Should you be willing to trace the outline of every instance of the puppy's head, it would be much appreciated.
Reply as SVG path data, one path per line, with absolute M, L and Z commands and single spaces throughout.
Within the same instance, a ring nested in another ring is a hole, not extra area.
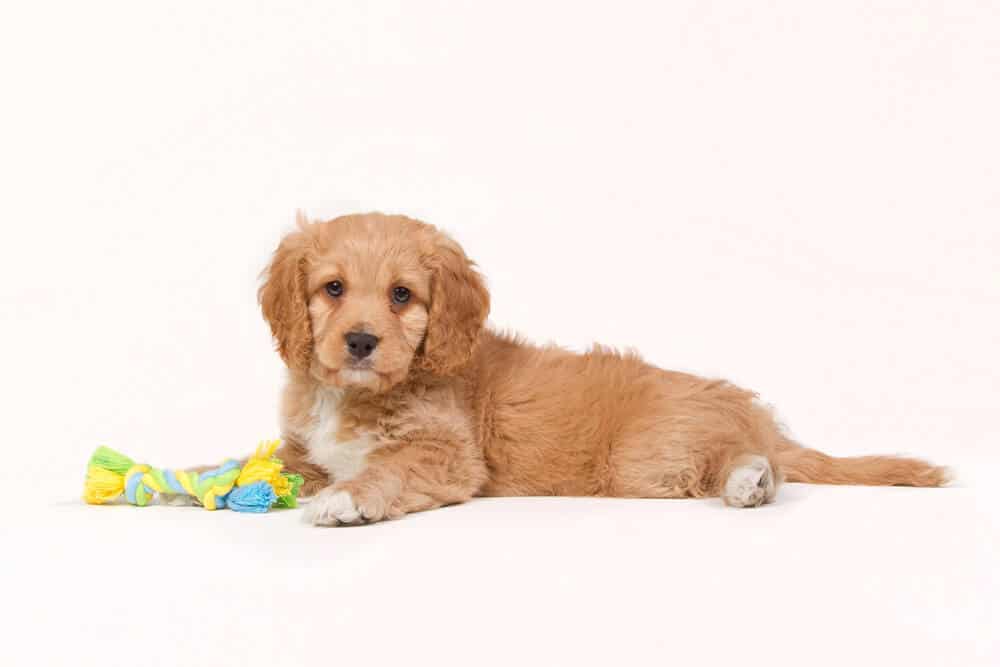
M 402 216 L 366 214 L 346 216 L 326 222 L 310 223 L 300 214 L 297 230 L 284 238 L 275 253 L 259 293 L 263 313 L 270 325 L 279 352 L 289 369 L 310 374 L 322 383 L 342 387 L 360 387 L 381 393 L 404 380 L 414 370 L 446 375 L 453 373 L 469 360 L 489 310 L 489 297 L 481 278 L 458 244 L 431 226 Z

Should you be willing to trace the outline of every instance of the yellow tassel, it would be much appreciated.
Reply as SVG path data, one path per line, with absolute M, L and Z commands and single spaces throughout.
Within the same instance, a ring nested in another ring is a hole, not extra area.
M 124 493 L 124 477 L 120 475 L 97 466 L 88 466 L 83 498 L 89 504 L 102 504 L 116 498 Z
M 280 475 L 283 465 L 281 461 L 273 457 L 274 452 L 280 444 L 280 439 L 267 442 L 262 442 L 258 447 L 254 455 L 249 458 L 241 471 L 236 483 L 240 487 L 259 481 L 265 481 L 271 483 L 276 493 L 281 496 L 280 490 L 275 486 L 275 481 L 279 479 L 285 482 L 286 487 L 288 482 Z
M 261 441 L 253 458 L 270 459 L 282 442 L 279 438 L 271 441 Z
M 272 487 L 275 493 L 279 497 L 286 496 L 291 494 L 292 488 L 291 484 L 285 476 L 281 475 L 279 471 L 270 481 Z

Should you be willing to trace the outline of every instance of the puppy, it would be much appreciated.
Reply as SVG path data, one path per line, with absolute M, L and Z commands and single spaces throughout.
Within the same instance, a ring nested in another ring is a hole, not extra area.
M 633 355 L 598 346 L 586 354 L 532 345 L 484 327 L 491 301 L 483 280 L 458 244 L 431 226 L 409 218 L 371 213 L 312 223 L 299 216 L 297 230 L 281 240 L 258 296 L 288 374 L 281 408 L 282 460 L 306 479 L 303 494 L 313 496 L 303 514 L 314 525 L 333 526 L 372 522 L 461 502 L 476 496 L 563 495 L 654 498 L 719 497 L 732 507 L 755 507 L 773 500 L 781 480 L 833 484 L 937 486 L 947 483 L 946 471 L 918 460 L 889 457 L 835 458 L 801 446 L 784 435 L 770 413 L 752 393 L 726 382 L 658 369 Z

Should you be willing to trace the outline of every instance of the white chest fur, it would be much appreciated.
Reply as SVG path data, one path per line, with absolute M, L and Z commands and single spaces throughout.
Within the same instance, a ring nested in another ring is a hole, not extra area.
M 334 483 L 349 480 L 360 474 L 365 468 L 368 454 L 375 448 L 375 439 L 367 434 L 352 440 L 343 441 L 337 439 L 340 423 L 340 390 L 331 388 L 317 391 L 316 398 L 312 411 L 314 418 L 312 430 L 306 433 L 305 443 L 310 461 L 326 470 Z

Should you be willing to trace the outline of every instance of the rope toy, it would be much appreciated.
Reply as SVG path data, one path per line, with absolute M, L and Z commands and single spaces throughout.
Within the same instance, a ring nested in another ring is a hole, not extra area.
M 283 471 L 283 463 L 273 455 L 281 440 L 263 441 L 252 456 L 241 466 L 237 460 L 228 460 L 215 469 L 200 473 L 188 471 L 154 468 L 145 464 L 138 464 L 125 455 L 103 446 L 97 448 L 89 461 L 82 498 L 89 504 L 104 504 L 123 496 L 128 503 L 139 506 L 147 506 L 157 493 L 192 496 L 207 510 L 228 508 L 235 511 L 261 513 L 273 507 L 294 508 L 303 479 L 300 475 Z

